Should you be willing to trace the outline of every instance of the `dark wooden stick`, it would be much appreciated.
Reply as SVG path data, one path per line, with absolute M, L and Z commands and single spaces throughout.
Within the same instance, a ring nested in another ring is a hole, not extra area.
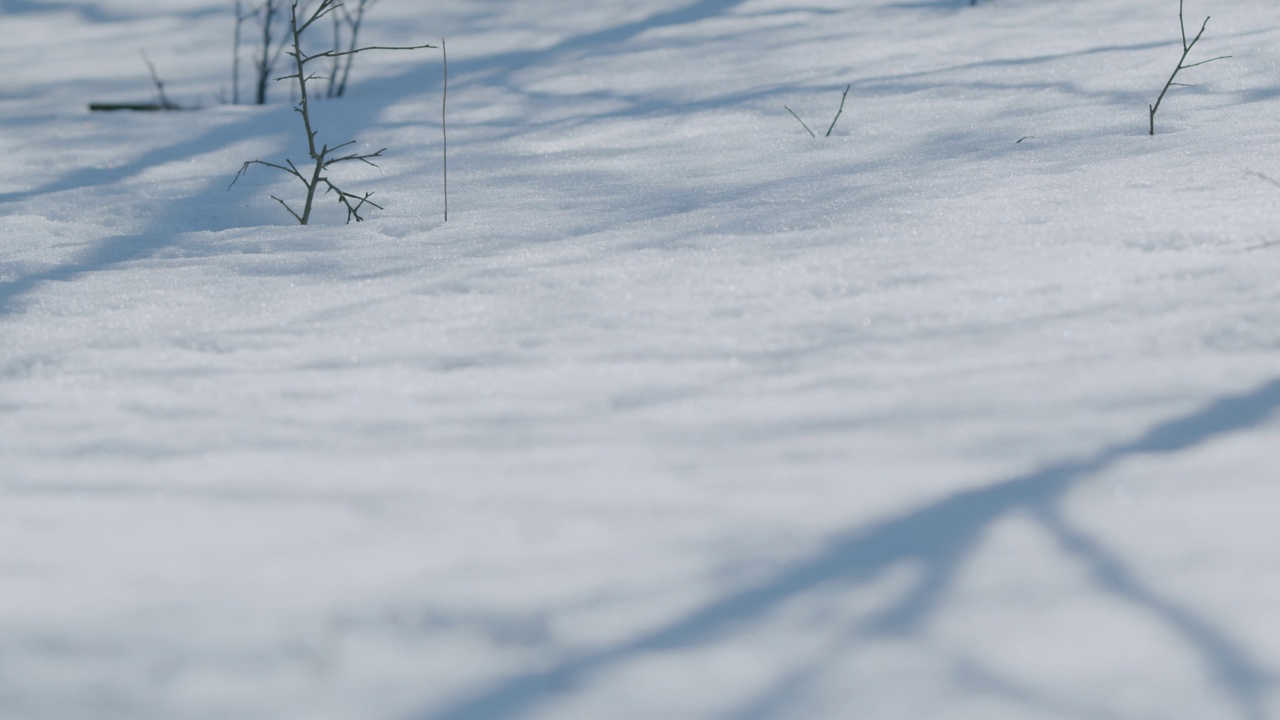
M 159 77 L 154 65 L 144 51 L 141 54 L 144 61 L 148 68 L 152 82 L 156 88 L 160 103 L 161 109 L 172 109 L 176 107 L 168 100 L 164 90 L 164 84 Z

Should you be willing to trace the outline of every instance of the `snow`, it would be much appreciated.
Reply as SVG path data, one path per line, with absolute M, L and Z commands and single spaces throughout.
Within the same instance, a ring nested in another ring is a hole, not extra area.
M 227 106 L 232 3 L 215 0 L 2 0 L 0 119 L 0 457 L 0 717 L 362 720 L 912 718 L 1280 718 L 1279 536 L 1273 531 L 1280 449 L 1280 189 L 1250 172 L 1280 178 L 1277 114 L 1280 18 L 1270 0 L 1191 0 L 1187 26 L 1213 16 L 1190 61 L 1233 55 L 1180 74 L 1147 136 L 1147 111 L 1180 55 L 1176 4 L 1168 0 L 804 1 L 381 0 L 363 34 L 378 45 L 449 41 L 450 222 L 442 222 L 439 52 L 361 55 L 347 97 L 315 104 L 321 140 L 388 149 L 379 169 L 352 166 L 334 174 L 387 206 L 354 225 L 329 198 L 301 228 L 268 196 L 299 197 L 288 177 L 259 166 L 227 190 L 242 161 L 306 155 L 284 87 L 267 107 Z M 89 114 L 88 101 L 146 101 L 151 91 L 140 49 L 156 64 L 172 100 L 203 109 L 174 113 Z M 848 83 L 849 100 L 830 138 L 810 138 L 783 106 L 824 132 Z

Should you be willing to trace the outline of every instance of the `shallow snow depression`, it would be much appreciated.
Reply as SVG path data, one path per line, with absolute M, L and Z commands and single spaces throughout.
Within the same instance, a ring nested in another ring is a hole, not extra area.
M 1147 136 L 1147 113 L 1181 53 L 1176 3 L 1169 0 L 968 1 L 587 0 L 382 0 L 361 33 L 373 45 L 449 41 L 450 222 L 441 222 L 439 55 L 431 51 L 360 56 L 346 97 L 314 105 L 321 138 L 386 152 L 378 169 L 351 165 L 341 175 L 387 207 L 350 226 L 330 197 L 301 228 L 268 196 L 297 193 L 288 177 L 258 167 L 227 191 L 242 161 L 306 156 L 283 83 L 264 107 L 216 104 L 229 85 L 232 3 L 215 0 L 3 2 L 0 101 L 0 326 L 0 716 L 22 720 L 102 718 L 368 720 L 898 718 L 1280 718 L 1280 586 L 1274 508 L 1280 505 L 1280 189 L 1252 172 L 1280 179 L 1280 12 L 1270 0 L 1195 0 L 1185 9 L 1190 33 L 1214 16 L 1188 61 L 1234 56 L 1180 73 Z M 87 102 L 149 100 L 150 90 L 142 49 L 188 112 L 89 114 Z M 848 102 L 830 137 L 822 137 L 848 84 Z

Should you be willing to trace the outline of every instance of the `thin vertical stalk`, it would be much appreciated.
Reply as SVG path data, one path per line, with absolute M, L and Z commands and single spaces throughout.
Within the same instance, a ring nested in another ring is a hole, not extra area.
M 239 105 L 239 85 L 240 63 L 239 49 L 241 45 L 242 27 L 244 16 L 242 10 L 242 0 L 236 0 L 235 7 L 235 23 L 233 37 L 232 89 L 231 101 L 233 105 Z
M 441 123 L 442 127 L 442 153 L 444 208 L 444 221 L 448 222 L 448 192 L 447 169 L 447 122 L 446 118 L 447 106 L 448 76 L 447 51 L 443 36 L 441 42 L 443 66 L 442 109 Z
M 813 132 L 801 118 L 792 110 L 788 107 L 784 105 L 784 109 L 785 109 L 796 119 L 797 119 L 804 128 L 811 136 L 811 137 L 816 138 L 816 136 Z
M 350 36 L 347 51 L 352 54 L 347 54 L 342 65 L 341 76 L 337 83 L 334 96 L 343 97 L 348 82 L 355 54 L 350 51 L 355 51 L 358 45 L 358 38 L 366 8 L 373 4 L 368 0 L 360 0 L 354 13 L 349 13 L 343 8 L 344 15 L 350 28 Z
M 337 84 L 342 57 L 335 55 L 332 59 L 332 66 L 328 83 L 327 97 L 335 97 L 337 94 Z M 341 45 L 341 19 L 337 13 L 333 13 L 332 18 L 333 38 L 332 45 L 335 50 L 339 49 Z
M 851 88 L 851 84 L 848 84 L 845 89 L 838 110 L 824 136 L 829 138 L 833 130 L 843 111 L 843 110 L 847 96 Z
M 154 65 L 144 51 L 141 55 L 149 71 L 152 82 L 157 92 L 160 103 L 159 107 L 163 110 L 167 110 L 178 109 L 167 98 L 164 88 L 164 84 L 158 74 Z

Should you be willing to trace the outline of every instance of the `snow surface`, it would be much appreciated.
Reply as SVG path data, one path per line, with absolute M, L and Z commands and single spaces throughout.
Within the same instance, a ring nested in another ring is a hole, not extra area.
M 1280 532 L 1280 189 L 1252 173 L 1280 176 L 1280 11 L 1273 0 L 1191 0 L 1187 25 L 1214 16 L 1190 60 L 1234 56 L 1181 74 L 1147 136 L 1147 110 L 1180 55 L 1174 0 L 647 0 L 382 0 L 364 31 L 370 43 L 411 44 L 449 38 L 450 222 L 441 222 L 439 53 L 361 55 L 348 97 L 315 105 L 322 140 L 388 148 L 382 166 L 334 173 L 387 205 L 357 226 L 329 199 L 301 229 L 267 196 L 297 197 L 288 178 L 260 167 L 226 190 L 241 162 L 303 155 L 285 87 L 265 107 L 227 106 L 232 3 L 224 0 L 0 0 L 0 154 L 0 606 L 0 716 L 7 719 L 594 720 L 1280 718 Z M 141 49 L 154 61 L 173 100 L 205 109 L 167 114 L 88 114 L 87 102 L 151 99 Z M 822 134 L 848 83 L 848 103 L 830 138 L 810 138 L 784 104 Z

